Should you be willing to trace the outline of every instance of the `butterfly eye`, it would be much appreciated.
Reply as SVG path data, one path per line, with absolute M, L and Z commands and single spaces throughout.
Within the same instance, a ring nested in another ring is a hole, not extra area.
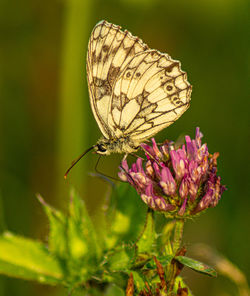
M 107 151 L 106 147 L 102 144 L 99 144 L 98 147 L 98 151 L 101 152 L 106 152 Z

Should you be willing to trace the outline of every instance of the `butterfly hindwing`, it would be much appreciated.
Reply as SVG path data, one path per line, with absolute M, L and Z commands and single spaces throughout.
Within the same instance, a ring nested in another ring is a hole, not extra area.
M 171 59 L 167 54 L 163 54 L 155 50 L 147 50 L 136 54 L 132 60 L 127 64 L 126 68 L 122 71 L 117 79 L 112 96 L 112 106 L 110 116 L 110 126 L 114 122 L 117 133 L 123 132 L 124 136 L 128 136 L 138 142 L 148 138 L 177 120 L 189 106 L 191 91 L 191 87 L 186 78 L 186 73 L 181 70 L 179 62 Z

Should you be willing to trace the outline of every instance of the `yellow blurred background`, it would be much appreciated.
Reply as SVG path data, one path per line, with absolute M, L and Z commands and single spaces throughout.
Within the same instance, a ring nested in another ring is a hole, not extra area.
M 39 192 L 51 205 L 66 210 L 70 186 L 74 185 L 87 203 L 88 208 L 96 224 L 108 186 L 105 182 L 89 175 L 94 171 L 97 156 L 90 153 L 74 169 L 65 183 L 62 177 L 72 160 L 97 141 L 101 135 L 90 109 L 86 77 L 86 59 L 87 43 L 92 29 L 97 22 L 103 19 L 121 26 L 139 37 L 152 48 L 165 52 L 182 62 L 182 69 L 188 73 L 188 78 L 193 87 L 191 107 L 179 120 L 156 137 L 158 142 L 168 138 L 173 140 L 184 134 L 194 135 L 196 125 L 200 127 L 211 153 L 219 151 L 219 174 L 228 188 L 218 206 L 192 222 L 187 223 L 184 240 L 188 249 L 193 244 L 199 242 L 207 243 L 225 255 L 248 275 L 250 269 L 249 210 L 249 141 L 249 47 L 249 4 L 247 0 L 181 0 L 177 1 L 167 0 L 53 0 L 38 1 L 26 0 L 13 2 L 2 0 L 0 4 L 0 215 L 0 228 L 44 241 L 48 232 L 48 222 L 34 195 Z M 237 295 L 236 290 L 226 278 L 212 279 L 189 271 L 186 275 L 186 281 L 195 295 Z M 64 290 L 0 276 L 0 295 L 67 295 Z M 101 171 L 115 176 L 121 156 L 111 156 L 102 160 L 99 166 Z

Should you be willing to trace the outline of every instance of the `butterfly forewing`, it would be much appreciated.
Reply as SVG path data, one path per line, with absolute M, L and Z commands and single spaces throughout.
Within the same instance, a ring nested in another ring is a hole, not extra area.
M 120 27 L 109 23 L 104 20 L 95 26 L 91 35 L 88 48 L 87 65 L 87 71 L 91 105 L 93 113 L 102 133 L 106 139 L 115 139 L 128 138 L 138 144 L 176 121 L 186 110 L 189 106 L 191 91 L 191 85 L 187 82 L 186 73 L 180 69 L 180 62 L 174 60 L 168 55 L 155 50 L 149 49 L 147 45 L 127 31 L 122 31 Z
M 105 21 L 102 21 L 95 26 L 91 35 L 88 48 L 87 63 L 87 71 L 91 106 L 96 120 L 104 136 L 108 138 L 115 136 L 113 129 L 108 120 L 111 108 L 111 97 L 117 78 L 120 73 L 126 66 L 136 53 L 146 50 L 148 47 L 139 38 L 132 36 L 130 32 L 120 30 L 120 27 L 109 23 Z

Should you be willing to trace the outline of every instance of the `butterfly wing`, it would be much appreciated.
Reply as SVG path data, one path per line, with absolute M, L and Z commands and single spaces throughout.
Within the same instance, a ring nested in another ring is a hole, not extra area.
M 164 128 L 176 121 L 186 110 L 189 106 L 191 91 L 191 86 L 187 80 L 186 73 L 180 69 L 180 62 L 174 60 L 168 55 L 155 50 L 145 50 L 147 51 L 137 53 L 129 62 L 117 78 L 112 96 L 111 109 L 109 120 L 109 125 L 113 125 L 113 128 L 117 136 L 129 137 L 134 143 L 139 143 L 155 134 Z
M 117 78 L 123 70 L 136 54 L 144 51 L 148 49 L 147 45 L 142 42 L 138 37 L 132 36 L 132 34 L 127 31 L 121 31 L 120 27 L 109 23 L 105 21 L 102 21 L 96 25 L 92 31 L 88 46 L 87 63 L 87 72 L 90 100 L 92 111 L 100 129 L 106 139 L 115 137 L 114 125 L 109 124 L 108 120 L 111 108 L 111 98 Z

